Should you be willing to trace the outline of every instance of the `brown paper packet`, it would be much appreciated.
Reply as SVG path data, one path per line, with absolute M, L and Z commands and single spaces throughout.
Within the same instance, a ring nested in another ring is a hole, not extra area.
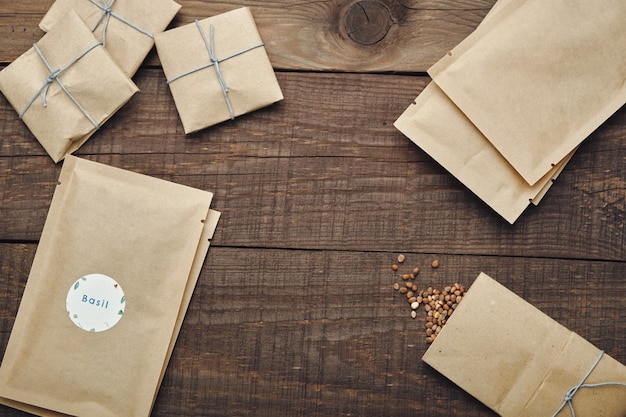
M 592 370 L 585 383 L 615 382 L 626 384 L 626 367 L 607 355 L 600 356 L 600 350 L 578 335 L 564 327 L 482 272 L 466 294 L 422 359 L 453 382 L 503 417 L 550 417 L 562 407 L 567 391 L 580 383 L 588 371 Z M 626 386 L 612 385 L 594 388 L 580 388 L 571 401 L 577 416 L 626 417 Z M 557 417 L 571 417 L 570 411 L 567 405 Z M 601 357 L 599 363 L 593 367 L 595 361 Z
M 163 366 L 159 382 L 155 390 L 155 397 L 153 400 L 153 406 L 160 386 L 166 371 L 167 365 L 171 356 L 189 304 L 191 300 L 205 257 L 208 251 L 213 234 L 216 228 L 221 214 L 217 211 L 213 210 L 209 210 L 198 249 L 194 261 L 192 269 L 189 276 L 173 334 L 171 338 L 166 360 Z M 41 416 L 48 417 L 59 417 L 68 415 L 61 413 L 24 403 L 15 401 L 0 397 L 0 403 L 20 410 Z
M 191 133 L 272 104 L 284 98 L 249 8 L 243 7 L 199 21 L 208 43 L 210 43 L 210 26 L 213 25 L 214 58 L 221 60 L 233 54 L 247 51 L 219 63 L 219 68 L 228 92 L 226 98 L 214 65 L 181 77 L 173 81 L 177 76 L 212 63 L 211 59 L 196 22 L 160 33 L 155 38 L 156 48 L 174 100 L 186 133 Z M 227 108 L 230 101 L 233 113 Z
M 430 83 L 415 100 L 395 122 L 394 126 L 433 158 L 512 225 L 532 201 L 540 199 L 545 193 L 571 156 L 569 155 L 555 167 L 540 181 L 534 186 L 529 186 L 515 170 L 439 88 L 435 83 Z
M 149 415 L 151 408 L 194 284 L 208 247 L 208 240 L 216 223 L 216 213 L 209 211 L 211 193 L 69 156 L 65 161 L 18 313 L 0 370 L 0 396 L 4 397 L 3 403 L 20 402 L 42 415 L 70 414 L 92 416 Z M 95 272 L 114 277 L 123 289 L 128 304 L 119 323 L 108 330 L 93 333 L 78 328 L 71 320 L 65 308 L 65 297 L 76 278 Z
M 98 40 L 105 40 L 105 47 L 115 61 L 130 78 L 134 75 L 154 45 L 154 34 L 164 31 L 180 9 L 180 5 L 172 0 L 56 0 L 52 5 L 38 26 L 47 33 L 69 10 L 74 10 L 92 31 Z M 102 9 L 111 4 L 111 13 L 107 24 L 106 14 Z
M 557 163 L 568 155 L 591 133 L 626 102 L 626 54 L 620 53 L 626 43 L 626 2 L 619 0 L 604 0 L 600 2 L 577 2 L 573 6 L 571 1 L 509 0 L 498 13 L 483 24 L 448 54 L 427 71 L 432 78 L 531 186 L 540 180 Z
M 184 317 L 192 297 L 202 266 L 210 245 L 210 241 L 217 226 L 221 213 L 210 209 L 205 224 L 192 269 L 189 276 L 173 334 L 171 338 L 166 360 L 163 366 L 159 382 L 155 390 L 155 396 L 153 400 L 153 406 L 160 386 L 166 371 L 167 365 L 175 347 L 175 343 L 183 323 Z M 48 417 L 60 417 L 68 415 L 43 408 L 20 402 L 14 401 L 0 397 L 0 403 L 20 410 L 41 416 Z
M 23 121 L 56 163 L 79 148 L 97 129 L 96 125 L 102 125 L 138 91 L 136 85 L 122 72 L 102 46 L 97 46 L 58 76 L 58 80 L 65 86 L 85 112 L 81 111 L 77 104 L 63 91 L 57 81 L 50 82 L 46 95 L 47 106 L 44 106 L 44 94 L 39 93 L 51 73 L 33 47 L 0 72 L 0 89 L 17 113 L 23 112 Z M 87 49 L 99 42 L 74 12 L 70 10 L 52 30 L 40 39 L 37 45 L 53 70 L 66 66 Z M 33 99 L 32 103 L 28 108 L 28 103 Z

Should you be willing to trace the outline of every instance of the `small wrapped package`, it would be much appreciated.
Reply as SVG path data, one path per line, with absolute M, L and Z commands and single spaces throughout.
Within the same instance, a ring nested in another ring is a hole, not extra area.
M 434 81 L 520 174 L 529 185 L 534 185 L 571 152 L 602 123 L 626 102 L 626 54 L 621 53 L 626 42 L 626 3 L 622 0 L 604 0 L 600 2 L 576 2 L 574 7 L 570 0 L 508 0 L 499 10 L 449 53 L 427 71 Z
M 433 158 L 512 225 L 531 202 L 536 205 L 545 194 L 572 155 L 573 152 L 553 168 L 539 181 L 534 186 L 530 186 L 495 148 L 440 89 L 435 83 L 430 83 L 415 100 L 395 122 L 394 126 Z
M 30 49 L 0 72 L 0 90 L 53 160 L 57 162 L 76 150 L 139 90 L 136 85 L 116 64 L 75 12 L 69 11 L 58 23 L 55 28 L 46 34 Z
M 157 51 L 185 132 L 188 134 L 272 104 L 284 98 L 264 46 L 249 8 L 244 7 L 160 33 L 155 38 Z
M 130 78 L 134 75 L 154 45 L 154 36 L 158 33 L 164 31 L 178 12 L 181 6 L 172 0 L 56 0 L 52 5 L 38 26 L 47 33 L 69 10 L 74 10 L 94 34 L 103 44 L 114 60 Z
M 210 209 L 212 193 L 69 156 L 65 160 L 0 370 L 0 403 L 43 416 L 71 415 L 80 416 L 149 416 L 218 220 L 220 214 Z
M 562 417 L 583 416 L 626 417 L 626 367 L 575 333 L 569 330 L 482 272 L 466 293 L 459 305 L 424 355 L 423 360 L 502 417 Z

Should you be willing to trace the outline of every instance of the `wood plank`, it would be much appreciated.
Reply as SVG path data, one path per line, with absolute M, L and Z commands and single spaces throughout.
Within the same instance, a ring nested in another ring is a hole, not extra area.
M 156 403 L 153 416 L 327 416 L 348 415 L 371 416 L 400 416 L 415 415 L 485 417 L 495 415 L 419 360 L 427 348 L 419 321 L 411 319 L 405 298 L 390 288 L 397 279 L 389 267 L 397 253 L 374 251 L 321 251 L 219 247 L 215 244 L 210 250 Z M 419 285 L 440 287 L 457 281 L 467 286 L 483 270 L 550 316 L 622 362 L 626 362 L 626 326 L 620 307 L 626 287 L 624 262 L 569 260 L 491 256 L 464 256 L 405 252 L 407 268 L 420 266 Z M 0 302 L 2 326 L 0 353 L 4 351 L 36 247 L 32 244 L 0 244 L 0 284 L 6 291 Z M 20 416 L 25 415 L 0 406 L 1 416 Z M 442 265 L 435 271 L 428 266 L 436 256 Z
M 215 207 L 225 212 L 215 237 L 219 245 L 314 249 L 391 250 L 401 247 L 418 252 L 434 252 L 618 260 L 626 259 L 624 216 L 626 201 L 626 109 L 621 109 L 587 140 L 539 206 L 531 208 L 511 227 L 392 126 L 393 121 L 428 82 L 428 77 L 389 75 L 345 74 L 338 78 L 330 74 L 278 73 L 286 99 L 279 104 L 185 137 L 160 69 L 148 69 L 137 76 L 141 92 L 80 149 L 79 156 L 216 192 Z M 0 240 L 38 240 L 59 170 L 46 155 L 4 99 L 0 100 Z
M 491 8 L 495 0 L 398 1 L 388 0 L 297 2 L 285 0 L 257 2 L 178 0 L 182 8 L 170 27 L 175 27 L 243 6 L 250 7 L 273 64 L 278 69 L 370 72 L 384 71 L 423 72 L 474 30 Z M 37 25 L 51 4 L 51 0 L 24 0 L 17 3 L 4 1 L 0 3 L 0 62 L 11 62 L 33 45 L 43 34 Z M 147 63 L 153 65 L 158 63 L 154 52 Z

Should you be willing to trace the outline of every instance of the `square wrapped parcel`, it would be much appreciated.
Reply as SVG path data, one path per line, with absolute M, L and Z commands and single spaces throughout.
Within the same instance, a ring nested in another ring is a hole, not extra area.
M 160 33 L 155 38 L 156 48 L 160 60 L 185 132 L 188 134 L 267 106 L 284 99 L 266 51 L 249 8 L 245 7 L 237 9 Z

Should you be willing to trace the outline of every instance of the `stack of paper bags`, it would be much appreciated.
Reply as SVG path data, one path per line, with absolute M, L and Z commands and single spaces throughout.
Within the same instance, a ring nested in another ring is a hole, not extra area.
M 181 6 L 171 0 L 56 0 L 40 23 L 40 28 L 47 32 L 34 46 L 0 72 L 0 89 L 30 130 L 54 161 L 58 162 L 81 147 L 99 128 L 139 90 L 131 79 L 153 46 L 155 34 L 164 31 Z
M 503 417 L 562 417 L 585 416 L 626 417 L 626 367 L 575 333 L 564 327 L 482 272 L 468 290 L 459 305 L 428 349 L 422 359 L 453 382 Z
M 219 218 L 219 213 L 210 209 L 212 193 L 69 156 L 65 160 L 0 370 L 0 403 L 43 416 L 71 415 L 78 416 L 149 416 Z
M 582 141 L 626 102 L 626 54 L 621 53 L 626 42 L 626 2 L 615 0 L 591 2 L 560 0 L 547 2 L 539 0 L 500 0 L 480 26 L 460 44 L 427 71 L 434 80 L 395 122 L 396 127 L 443 166 L 510 223 L 514 223 L 531 201 L 536 205 Z
M 165 30 L 181 8 L 180 4 L 172 0 L 56 0 L 52 5 L 38 26 L 46 32 L 52 29 L 60 19 L 71 10 L 75 11 L 87 26 L 102 43 L 114 60 L 127 75 L 132 77 L 136 72 L 154 45 L 154 37 L 159 33 Z

